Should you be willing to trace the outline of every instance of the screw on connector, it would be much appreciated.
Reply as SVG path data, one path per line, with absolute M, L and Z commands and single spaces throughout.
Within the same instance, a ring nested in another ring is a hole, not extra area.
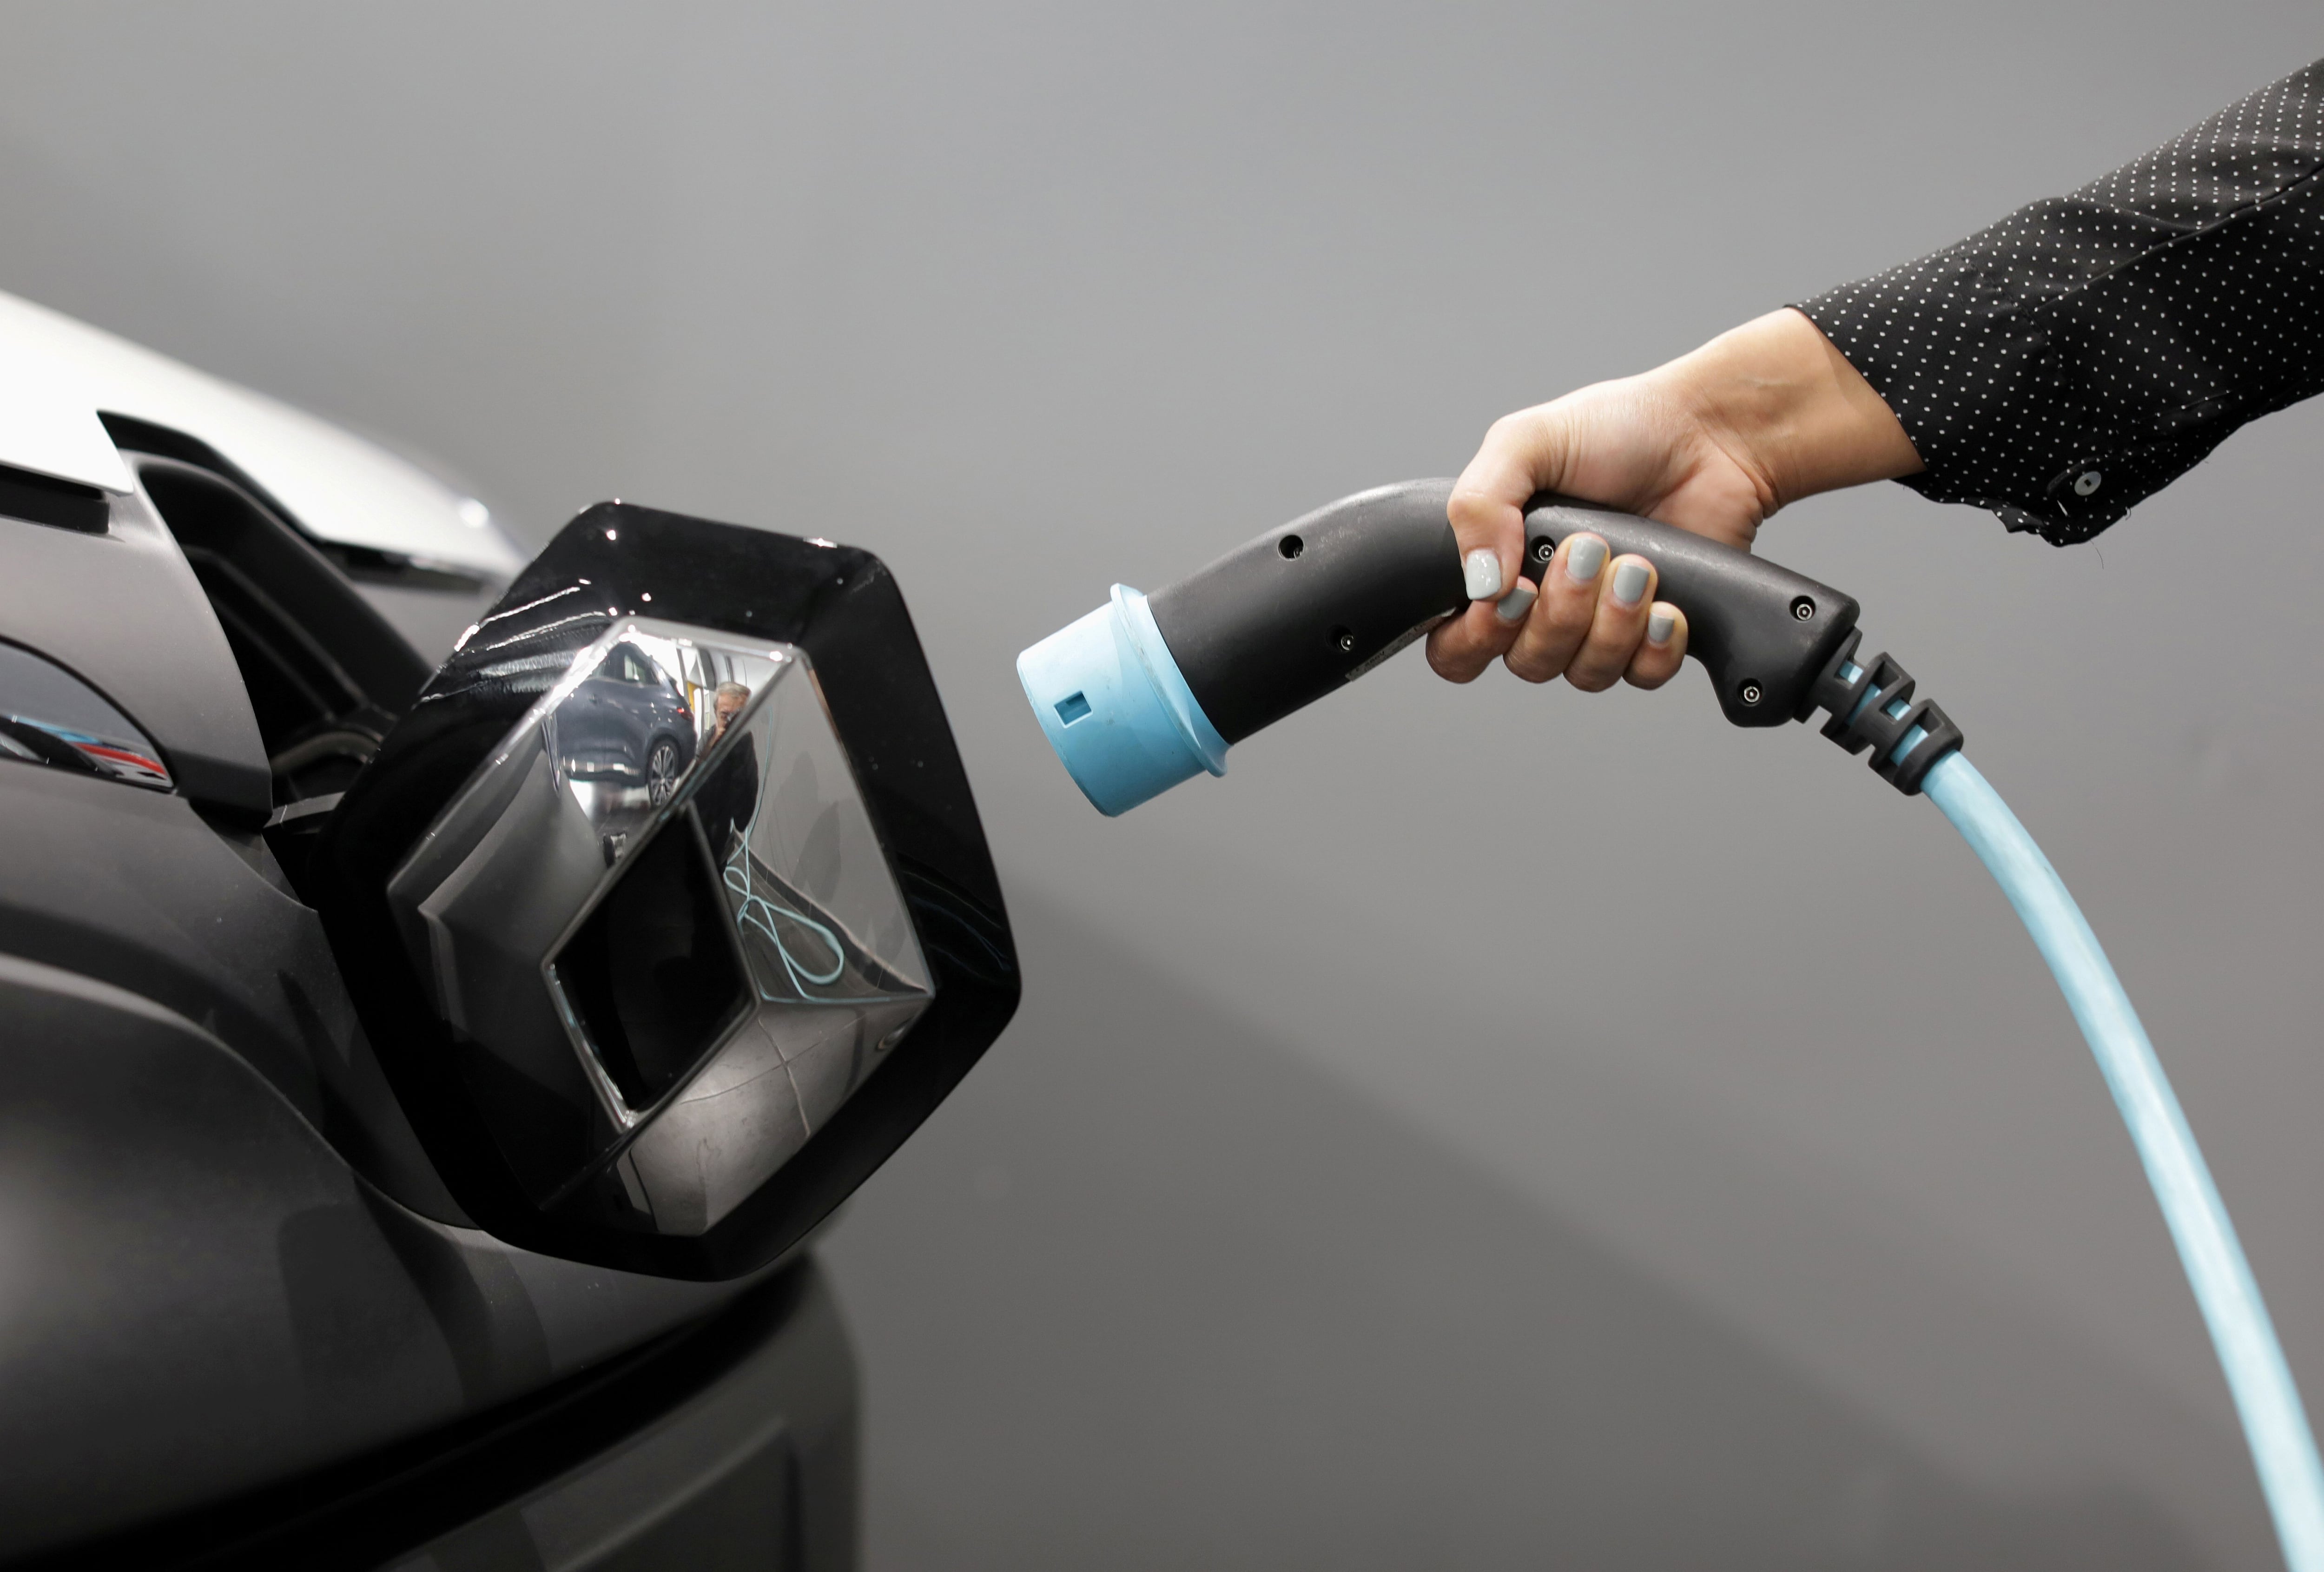
M 1854 658 L 1862 634 L 1851 629 L 1816 680 L 1811 691 L 1811 707 L 1825 709 L 1831 717 L 1821 732 L 1852 754 L 1871 749 L 1869 763 L 1874 771 L 1907 795 L 1917 794 L 1929 771 L 1941 758 L 1962 746 L 1962 733 L 1932 700 L 1914 698 L 1914 679 L 1885 652 L 1858 661 Z M 1898 751 L 1916 731 L 1921 734 L 1899 757 Z

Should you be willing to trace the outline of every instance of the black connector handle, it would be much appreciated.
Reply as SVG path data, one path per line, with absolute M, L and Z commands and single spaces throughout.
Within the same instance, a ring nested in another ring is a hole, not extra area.
M 1409 482 L 1350 496 L 1259 537 L 1148 598 L 1156 625 L 1200 708 L 1225 743 L 1233 744 L 1364 673 L 1468 603 L 1459 550 L 1447 514 L 1452 480 Z M 1563 498 L 1541 497 L 1527 509 L 1524 574 L 1537 581 L 1559 541 L 1583 529 L 1604 537 L 1614 554 L 1637 553 L 1656 563 L 1659 597 L 1683 608 L 1689 621 L 1688 654 L 1704 664 L 1727 718 L 1740 726 L 1771 726 L 1808 716 L 1819 679 L 1855 624 L 1859 608 L 1853 597 L 1752 555 L 1663 523 Z
M 1689 624 L 1686 653 L 1704 665 L 1727 719 L 1739 726 L 1770 726 L 1805 718 L 1813 707 L 1815 682 L 1856 623 L 1860 608 L 1854 598 L 1761 558 L 1671 525 L 1564 498 L 1537 496 L 1527 510 L 1525 576 L 1538 582 L 1558 544 L 1570 534 L 1587 531 L 1606 539 L 1612 555 L 1637 554 L 1655 563 L 1658 578 L 1656 596 L 1684 611 Z

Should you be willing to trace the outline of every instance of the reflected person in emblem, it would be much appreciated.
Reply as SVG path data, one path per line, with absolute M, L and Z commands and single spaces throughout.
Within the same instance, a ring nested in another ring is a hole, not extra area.
M 696 796 L 696 806 L 714 856 L 723 865 L 731 855 L 753 816 L 760 787 L 755 750 L 745 743 L 724 758 Z M 702 745 L 705 753 L 717 746 L 752 696 L 752 689 L 736 681 L 721 682 L 714 694 L 715 727 Z

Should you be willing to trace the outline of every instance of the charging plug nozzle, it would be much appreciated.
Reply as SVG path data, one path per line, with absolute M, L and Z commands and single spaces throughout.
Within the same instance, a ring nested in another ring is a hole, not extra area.
M 1025 650 L 1016 662 L 1021 683 L 1047 739 L 1077 785 L 1101 812 L 1115 817 L 1203 771 L 1222 776 L 1228 747 L 1194 697 L 1140 591 L 1116 584 L 1108 603 Z

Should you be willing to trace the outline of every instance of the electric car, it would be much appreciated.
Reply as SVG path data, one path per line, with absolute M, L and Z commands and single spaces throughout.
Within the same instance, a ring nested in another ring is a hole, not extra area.
M 811 1253 L 815 1229 L 954 1087 L 1009 1020 L 1019 985 L 1004 906 L 957 754 L 897 585 L 875 556 L 829 541 L 824 520 L 719 523 L 617 503 L 589 509 L 530 559 L 474 498 L 378 445 L 24 301 L 0 297 L 0 1566 L 844 1568 L 855 1560 L 857 1379 L 844 1329 Z
M 696 718 L 682 688 L 634 643 L 624 643 L 580 686 L 583 699 L 559 737 L 567 775 L 644 793 L 648 806 L 665 806 L 695 752 Z

